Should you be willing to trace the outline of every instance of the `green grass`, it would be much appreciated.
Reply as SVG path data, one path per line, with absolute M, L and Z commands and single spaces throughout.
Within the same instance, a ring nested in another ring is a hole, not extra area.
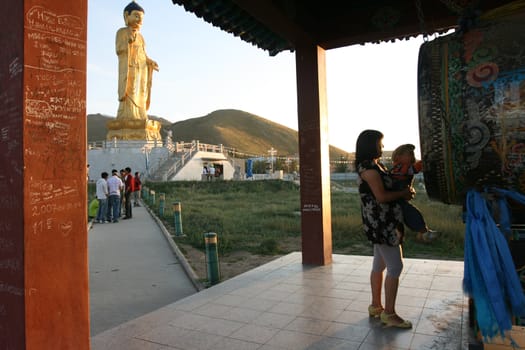
M 175 233 L 172 202 L 180 202 L 184 237 L 177 239 L 204 251 L 204 232 L 214 232 L 218 234 L 218 246 L 220 256 L 240 249 L 253 253 L 274 255 L 300 250 L 300 238 L 301 232 L 299 187 L 292 182 L 276 181 L 240 181 L 147 183 L 147 187 L 156 191 L 156 204 L 150 205 L 158 214 L 159 194 L 164 192 L 166 199 L 163 219 L 168 229 Z M 408 232 L 408 238 L 404 246 L 404 256 L 409 257 L 449 259 L 463 259 L 463 249 L 464 226 L 461 217 L 461 208 L 428 200 L 425 193 L 419 192 L 413 203 L 422 211 L 429 226 L 440 233 L 439 239 L 431 244 L 422 244 L 414 241 L 415 233 Z M 359 199 L 358 194 L 333 191 L 331 196 L 332 202 L 332 233 L 334 253 L 371 255 L 371 248 L 362 231 Z

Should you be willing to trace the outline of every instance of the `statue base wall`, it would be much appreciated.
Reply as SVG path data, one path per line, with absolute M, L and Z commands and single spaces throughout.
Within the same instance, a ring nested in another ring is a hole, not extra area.
M 162 141 L 160 133 L 161 125 L 158 121 L 150 120 L 121 120 L 118 119 L 107 122 L 108 132 L 106 136 L 106 140 L 133 140 Z

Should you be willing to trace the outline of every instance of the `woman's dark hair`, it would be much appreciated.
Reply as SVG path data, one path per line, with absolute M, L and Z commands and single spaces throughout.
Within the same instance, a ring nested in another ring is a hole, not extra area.
M 382 150 L 379 142 L 383 139 L 383 134 L 376 130 L 364 130 L 359 134 L 356 144 L 356 162 L 355 160 L 356 170 L 357 170 L 362 161 L 379 158 L 382 154 Z

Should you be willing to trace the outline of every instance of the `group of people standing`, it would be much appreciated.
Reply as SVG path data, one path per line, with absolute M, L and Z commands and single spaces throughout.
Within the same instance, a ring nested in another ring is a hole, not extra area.
M 132 207 L 140 206 L 139 201 L 142 184 L 139 173 L 135 172 L 134 177 L 130 167 L 127 167 L 119 171 L 114 168 L 111 172 L 111 178 L 107 172 L 101 172 L 101 178 L 96 181 L 96 197 L 99 203 L 97 214 L 95 218 L 95 223 L 116 223 L 123 215 L 123 219 L 132 219 Z M 121 210 L 124 206 L 124 211 Z
M 221 175 L 221 169 L 220 167 L 216 167 L 212 165 L 209 166 L 209 167 L 205 165 L 204 167 L 203 165 L 202 178 L 204 180 L 210 181 L 214 180 L 215 177 L 220 177 Z

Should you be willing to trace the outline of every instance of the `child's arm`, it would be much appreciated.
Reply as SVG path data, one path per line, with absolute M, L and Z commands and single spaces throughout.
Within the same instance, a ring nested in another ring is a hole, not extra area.
M 393 175 L 402 176 L 406 176 L 408 173 L 411 166 L 410 164 L 401 163 L 397 163 L 396 165 L 395 163 L 390 171 L 390 174 Z

